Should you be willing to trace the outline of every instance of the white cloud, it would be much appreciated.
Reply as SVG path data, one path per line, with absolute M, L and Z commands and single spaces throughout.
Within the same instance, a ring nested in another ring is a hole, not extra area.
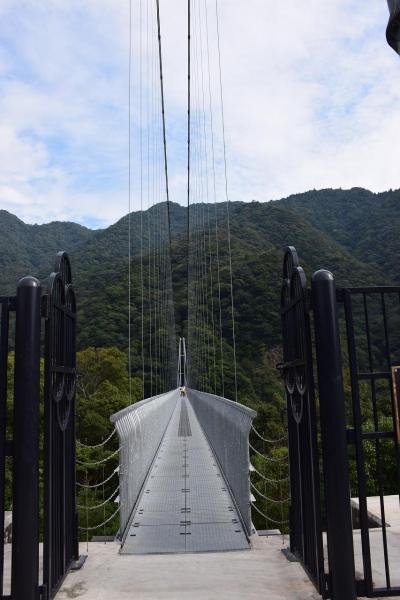
M 400 186 L 395 148 L 400 124 L 399 59 L 385 42 L 387 10 L 384 0 L 329 0 L 325 2 L 310 0 L 305 8 L 295 1 L 219 0 L 230 197 L 234 200 L 268 200 L 314 188 L 364 186 L 376 191 Z M 127 124 L 128 22 L 129 0 L 25 0 L 17 6 L 13 0 L 1 0 L 2 30 L 0 34 L 0 206 L 31 222 L 44 222 L 53 219 L 70 219 L 102 225 L 112 222 L 127 212 L 128 150 Z M 186 202 L 186 3 L 181 0 L 161 0 L 162 34 L 166 99 L 171 200 Z M 132 208 L 149 204 L 147 160 L 147 131 L 143 130 L 144 166 L 141 176 L 139 167 L 140 71 L 152 70 L 157 90 L 157 64 L 154 2 L 133 1 L 132 127 Z M 208 9 L 218 198 L 223 200 L 223 178 L 214 0 L 206 0 Z M 202 101 L 201 64 L 196 58 L 200 35 L 198 10 L 204 25 L 204 0 L 192 0 L 192 84 L 193 100 Z M 196 112 L 193 106 L 193 198 L 200 198 L 200 169 L 204 175 L 206 164 L 198 162 L 201 122 L 196 126 Z M 158 98 L 150 95 L 152 87 L 142 86 L 142 121 L 157 106 Z M 162 145 L 158 146 L 157 199 L 162 199 Z M 203 64 L 207 105 L 207 65 L 204 45 Z M 147 46 L 147 18 L 153 42 Z M 211 147 L 208 141 L 208 167 L 211 174 Z M 139 6 L 144 26 L 139 33 Z M 205 44 L 205 27 L 200 30 Z

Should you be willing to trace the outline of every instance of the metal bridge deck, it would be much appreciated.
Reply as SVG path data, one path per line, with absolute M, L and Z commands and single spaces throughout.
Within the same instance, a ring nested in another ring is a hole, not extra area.
M 128 532 L 121 550 L 123 554 L 175 553 L 238 550 L 249 548 L 249 543 L 240 520 L 231 495 L 208 441 L 187 398 L 183 397 L 179 399 L 136 507 Z

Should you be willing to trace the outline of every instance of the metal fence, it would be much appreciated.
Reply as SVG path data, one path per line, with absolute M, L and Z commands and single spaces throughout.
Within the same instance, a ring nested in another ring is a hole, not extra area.
M 240 513 L 248 534 L 251 534 L 251 519 L 250 482 L 249 435 L 252 422 L 257 413 L 253 410 L 240 404 L 224 398 L 196 390 L 188 389 L 187 394 L 198 419 L 206 434 L 214 452 L 219 462 Z
M 177 402 L 178 393 L 174 390 L 168 393 L 145 399 L 118 412 L 111 416 L 111 420 L 115 425 L 120 441 L 120 465 L 119 469 L 120 489 L 120 526 L 119 537 L 123 539 L 125 531 L 145 480 L 167 427 Z
M 290 246 L 285 252 L 282 297 L 282 316 L 284 347 L 284 362 L 280 365 L 284 376 L 288 409 L 292 501 L 291 506 L 291 550 L 299 559 L 321 594 L 334 600 L 355 600 L 356 596 L 369 597 L 400 596 L 400 584 L 395 556 L 396 542 L 392 540 L 385 513 L 387 496 L 398 494 L 400 477 L 400 442 L 399 406 L 400 384 L 397 373 L 400 369 L 400 286 L 345 288 L 336 288 L 334 276 L 327 270 L 319 270 L 312 276 L 311 289 L 307 288 L 305 274 L 299 265 L 296 250 Z M 370 523 L 369 502 L 377 502 L 379 515 Z M 357 507 L 359 514 L 352 520 L 352 505 Z M 326 527 L 326 548 L 322 547 L 323 531 Z M 318 389 L 313 378 L 314 370 L 318 376 Z
M 33 277 L 25 277 L 18 283 L 16 297 L 0 298 L 1 316 L 0 339 L 0 521 L 4 529 L 5 491 L 12 511 L 11 593 L 7 593 L 3 586 L 4 560 L 4 543 L 3 532 L 0 538 L 0 598 L 10 600 L 46 600 L 53 598 L 72 563 L 78 559 L 77 519 L 75 505 L 75 305 L 71 279 L 71 269 L 67 254 L 59 253 L 47 292 L 43 293 L 40 281 Z M 45 383 L 43 452 L 39 441 L 42 428 L 41 411 L 40 363 L 43 321 L 47 324 L 44 351 Z M 41 511 L 43 515 L 43 583 L 39 586 L 39 542 L 41 538 Z M 10 379 L 10 350 L 15 346 L 14 389 L 6 389 Z M 11 314 L 15 314 L 15 327 L 9 327 Z M 44 491 L 43 498 L 39 491 L 42 477 Z M 6 477 L 6 456 L 10 459 Z

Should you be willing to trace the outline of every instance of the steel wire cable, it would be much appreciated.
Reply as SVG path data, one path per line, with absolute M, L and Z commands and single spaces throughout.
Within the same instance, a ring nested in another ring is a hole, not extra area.
M 143 16 L 143 11 L 142 0 L 139 0 L 139 18 L 140 22 L 139 27 L 139 137 L 140 159 L 140 270 L 141 292 L 141 340 L 142 374 L 142 397 L 145 398 L 145 356 L 144 333 L 144 280 L 143 257 L 143 65 L 143 36 L 142 32 Z
M 191 163 L 190 159 L 191 143 L 191 0 L 188 0 L 187 7 L 187 28 L 188 32 L 187 55 L 187 322 L 189 327 L 190 295 L 190 194 L 191 190 L 190 183 L 190 169 Z M 189 352 L 192 353 L 191 348 L 189 343 Z
M 95 510 L 103 507 L 107 505 L 106 504 L 112 500 L 119 490 L 120 486 L 118 485 L 117 487 L 108 498 L 104 500 L 101 504 L 93 505 L 87 505 L 89 506 L 77 504 L 77 508 L 85 510 Z
M 150 221 L 152 216 L 150 208 L 151 208 L 150 170 L 150 157 L 151 153 L 150 148 L 151 116 L 151 111 L 154 91 L 152 74 L 153 60 L 152 52 L 153 48 L 152 43 L 150 48 L 150 21 L 149 0 L 147 0 L 146 5 L 146 70 L 147 78 L 146 119 L 147 143 L 146 151 L 146 185 L 147 207 L 147 279 L 148 320 L 148 337 L 149 359 L 149 384 L 150 397 L 152 396 L 153 374 L 152 349 L 152 305 L 151 282 L 151 230 Z
M 89 467 L 90 466 L 97 466 L 107 462 L 112 458 L 118 454 L 120 452 L 121 448 L 120 447 L 111 454 L 105 458 L 100 460 L 91 462 L 89 461 L 82 461 L 78 459 L 75 460 L 77 464 Z
M 131 403 L 132 394 L 131 367 L 132 362 L 131 359 L 131 76 L 132 54 L 132 0 L 129 0 L 129 49 L 128 72 L 128 171 L 129 169 L 128 178 L 128 359 L 129 381 L 129 398 Z
M 252 464 L 252 470 L 250 474 L 254 471 L 254 472 L 264 480 L 269 483 L 274 484 L 278 484 L 289 481 L 289 476 L 287 476 L 283 478 L 275 479 L 266 477 L 266 476 L 259 471 Z
M 278 525 L 285 525 L 289 524 L 289 520 L 277 520 L 268 516 L 264 513 L 252 502 L 251 505 L 252 509 L 256 510 L 257 514 L 258 512 L 262 517 L 268 521 Z
M 269 439 L 262 436 L 254 426 L 252 423 L 251 428 L 256 435 L 264 442 L 272 444 L 279 443 L 288 439 L 288 437 L 287 433 L 279 438 L 275 439 Z
M 291 497 L 285 497 L 287 498 L 277 500 L 269 497 L 262 493 L 254 484 L 250 482 L 251 489 L 252 489 L 262 497 L 269 502 L 277 504 L 283 503 L 287 503 L 291 501 Z
M 219 338 L 221 365 L 221 395 L 224 396 L 224 357 L 223 344 L 222 321 L 221 288 L 219 250 L 219 236 L 217 214 L 217 201 L 216 178 L 216 165 L 214 135 L 214 126 L 212 104 L 211 70 L 210 65 L 210 48 L 209 37 L 208 14 L 207 0 L 204 0 L 204 5 L 206 32 L 206 46 L 207 62 L 208 84 L 208 98 L 210 121 L 211 160 L 212 168 L 213 193 L 214 199 L 214 221 L 217 268 L 218 311 L 219 323 Z
M 78 526 L 79 530 L 86 531 L 91 531 L 96 530 L 101 528 L 112 520 L 118 513 L 120 509 L 119 505 L 116 510 L 111 516 L 101 523 L 97 525 L 93 526 L 89 526 L 87 525 L 86 527 Z
M 224 173 L 225 183 L 225 191 L 227 215 L 228 248 L 230 283 L 231 308 L 232 326 L 233 359 L 234 365 L 234 375 L 235 401 L 238 402 L 237 377 L 236 344 L 235 317 L 233 285 L 232 262 L 231 240 L 230 217 L 230 202 L 228 190 L 227 160 L 226 149 L 225 122 L 223 92 L 221 57 L 220 40 L 219 21 L 218 0 L 215 0 L 215 6 L 217 37 L 218 58 L 220 97 L 221 116 L 222 128 L 223 152 Z
M 216 364 L 215 341 L 215 332 L 214 311 L 213 292 L 212 261 L 210 226 L 209 197 L 209 165 L 208 148 L 206 126 L 206 111 L 204 74 L 203 57 L 203 37 L 202 30 L 201 5 L 198 1 L 199 27 L 200 64 L 201 66 L 201 93 L 202 115 L 203 130 L 204 150 L 206 193 L 207 216 L 208 234 L 208 261 L 209 267 L 208 271 L 210 287 L 210 294 L 212 334 L 211 336 L 213 349 L 213 358 L 214 392 L 216 394 Z M 206 248 L 206 233 L 204 213 L 203 208 L 203 223 L 204 245 Z M 206 296 L 207 309 L 208 311 L 208 298 Z M 210 336 L 208 336 L 208 344 L 209 342 Z
M 85 484 L 78 481 L 76 482 L 76 486 L 88 489 L 92 489 L 97 488 L 109 482 L 116 473 L 118 473 L 117 469 L 111 473 L 109 477 L 107 477 L 104 481 L 94 484 L 89 484 L 85 483 Z
M 85 444 L 85 443 L 78 439 L 77 440 L 77 444 L 85 448 L 92 449 L 99 448 L 103 446 L 115 435 L 116 431 L 115 427 L 108 437 L 98 444 L 92 445 Z
M 250 449 L 265 460 L 272 462 L 282 462 L 288 459 L 288 455 L 286 454 L 285 456 L 281 457 L 271 457 L 263 454 L 256 449 L 249 443 L 249 445 Z

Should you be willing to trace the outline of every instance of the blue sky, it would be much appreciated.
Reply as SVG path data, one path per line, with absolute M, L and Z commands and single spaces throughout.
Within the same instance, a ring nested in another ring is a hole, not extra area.
M 375 191 L 400 187 L 397 148 L 400 130 L 400 59 L 385 43 L 385 30 L 388 14 L 385 0 L 308 0 L 306 11 L 297 0 L 219 0 L 229 185 L 230 199 L 267 201 L 314 188 L 363 186 Z M 0 205 L 29 223 L 71 219 L 93 227 L 107 226 L 128 211 L 128 0 L 1 0 L 0 9 Z M 184 203 L 186 180 L 186 0 L 160 0 L 163 33 L 166 106 L 171 200 Z M 142 173 L 142 196 L 140 192 L 140 132 L 144 152 L 149 128 L 145 125 L 148 102 L 158 103 L 149 81 L 153 81 L 156 50 L 154 1 L 133 0 L 132 60 L 132 209 L 137 209 L 150 203 L 146 167 Z M 205 36 L 204 19 L 206 5 L 208 10 L 211 60 L 211 87 L 214 118 L 218 200 L 223 200 L 222 151 L 215 27 L 215 0 L 193 0 L 194 15 L 202 14 L 203 26 L 196 34 Z M 151 147 L 157 161 L 157 174 L 162 173 L 161 148 L 154 138 Z M 194 142 L 194 176 L 200 178 L 202 165 L 195 158 L 202 148 Z M 139 90 L 140 68 L 142 72 L 142 120 L 140 116 Z M 202 199 L 199 187 L 193 199 Z

